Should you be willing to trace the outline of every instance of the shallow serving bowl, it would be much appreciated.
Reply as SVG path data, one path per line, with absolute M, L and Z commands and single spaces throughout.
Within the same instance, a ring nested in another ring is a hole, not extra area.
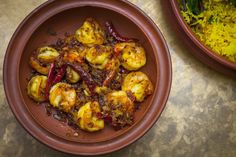
M 169 94 L 171 83 L 171 64 L 170 57 L 166 43 L 161 33 L 154 23 L 140 10 L 129 2 L 120 0 L 113 1 L 109 0 L 59 0 L 61 1 L 52 0 L 45 3 L 40 6 L 27 16 L 17 29 L 10 42 L 5 56 L 4 67 L 4 86 L 8 102 L 17 119 L 30 134 L 43 143 L 55 149 L 72 154 L 93 155 L 108 153 L 122 148 L 133 142 L 145 134 L 151 127 L 159 117 L 165 105 Z M 73 33 L 82 23 L 88 17 L 93 17 L 102 24 L 107 20 L 112 21 L 115 26 L 120 33 L 128 37 L 132 37 L 137 38 L 146 50 L 147 56 L 147 64 L 140 70 L 147 73 L 154 85 L 156 91 L 141 104 L 141 108 L 135 113 L 135 122 L 132 126 L 116 131 L 108 126 L 102 131 L 94 133 L 88 133 L 81 130 L 77 136 L 73 136 L 74 132 L 67 124 L 58 121 L 47 115 L 44 107 L 32 101 L 27 95 L 26 86 L 27 88 L 27 79 L 30 75 L 31 69 L 28 63 L 31 52 L 38 47 L 55 43 L 58 38 L 63 38 L 65 33 Z
M 215 53 L 202 42 L 201 42 L 195 34 L 191 29 L 185 22 L 180 12 L 179 5 L 177 1 L 178 0 L 168 0 L 163 2 L 162 1 L 165 12 L 166 17 L 168 18 L 171 24 L 176 31 L 179 36 L 182 40 L 188 47 L 191 53 L 199 59 L 204 63 L 210 67 L 220 72 L 228 75 L 234 77 L 236 77 L 236 63 L 227 60 L 223 57 Z

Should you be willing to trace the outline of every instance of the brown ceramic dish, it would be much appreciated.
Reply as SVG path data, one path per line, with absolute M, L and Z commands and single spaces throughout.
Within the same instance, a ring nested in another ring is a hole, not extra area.
M 191 29 L 185 22 L 180 13 L 179 6 L 177 2 L 177 0 L 168 0 L 162 2 L 166 14 L 171 24 L 178 33 L 178 34 L 181 38 L 186 44 L 192 53 L 204 63 L 210 67 L 218 71 L 233 77 L 236 77 L 236 64 L 225 59 L 221 56 L 213 52 L 206 46 L 196 37 L 194 32 Z
M 53 148 L 67 153 L 87 155 L 94 155 L 108 153 L 122 148 L 133 142 L 145 134 L 151 127 L 159 117 L 165 105 L 169 94 L 171 83 L 171 64 L 169 52 L 164 39 L 159 30 L 151 20 L 139 9 L 127 1 L 95 0 L 64 0 L 56 1 L 51 0 L 43 4 L 32 12 L 20 25 L 14 34 L 10 42 L 5 56 L 4 67 L 4 86 L 8 102 L 14 114 L 19 121 L 30 134 L 43 143 Z M 65 32 L 73 33 L 82 23 L 86 17 L 93 17 L 103 24 L 107 20 L 111 20 L 121 34 L 139 39 L 142 44 L 145 48 L 147 53 L 147 64 L 141 70 L 147 74 L 153 83 L 155 88 L 154 94 L 147 99 L 141 106 L 140 110 L 136 111 L 135 122 L 132 126 L 116 131 L 114 129 L 107 127 L 103 130 L 95 133 L 79 132 L 78 136 L 73 136 L 73 129 L 63 123 L 56 120 L 50 116 L 46 115 L 44 107 L 33 102 L 27 95 L 26 86 L 27 88 L 27 78 L 29 77 L 31 68 L 28 64 L 30 53 L 38 47 L 55 43 L 56 40 L 63 37 Z

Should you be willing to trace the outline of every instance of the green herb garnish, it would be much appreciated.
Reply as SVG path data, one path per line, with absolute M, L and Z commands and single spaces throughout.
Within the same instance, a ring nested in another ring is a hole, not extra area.
M 203 9 L 202 2 L 202 0 L 188 0 L 187 3 L 187 5 L 191 12 L 196 15 L 199 15 Z
M 235 5 L 236 5 L 236 0 L 231 0 L 232 4 Z

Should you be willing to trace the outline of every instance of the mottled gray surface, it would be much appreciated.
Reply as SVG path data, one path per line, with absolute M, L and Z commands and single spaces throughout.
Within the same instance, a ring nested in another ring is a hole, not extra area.
M 133 156 L 138 157 L 232 157 L 236 156 L 236 81 L 220 74 L 208 68 L 193 57 L 176 37 L 163 17 L 163 13 L 160 4 L 161 0 L 130 0 L 135 4 L 145 11 L 156 23 L 163 33 L 168 43 L 170 49 L 173 65 L 173 83 L 168 103 L 160 119 L 148 133 L 138 141 L 124 149 L 105 156 L 129 157 Z M 19 124 L 15 119 L 8 106 L 5 98 L 1 76 L 0 87 L 0 157 L 67 157 L 71 156 L 51 149 L 43 145 L 30 136 Z M 0 52 L 1 74 L 2 76 L 2 69 L 3 59 L 7 45 L 14 31 L 23 18 L 36 7 L 46 0 L 0 0 Z

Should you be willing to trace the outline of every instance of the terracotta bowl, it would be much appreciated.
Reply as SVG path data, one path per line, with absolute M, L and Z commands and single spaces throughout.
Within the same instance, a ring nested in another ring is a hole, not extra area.
M 167 46 L 161 33 L 154 23 L 139 9 L 127 1 L 95 0 L 62 0 L 58 1 L 48 1 L 40 6 L 27 16 L 17 29 L 10 42 L 5 56 L 4 67 L 4 86 L 8 102 L 12 110 L 16 117 L 23 126 L 30 134 L 43 143 L 55 149 L 72 154 L 93 155 L 108 153 L 122 148 L 133 142 L 145 134 L 151 127 L 159 117 L 165 105 L 169 94 L 171 83 L 171 61 Z M 138 39 L 145 48 L 147 53 L 147 64 L 140 70 L 147 73 L 154 85 L 155 91 L 153 95 L 149 97 L 141 104 L 141 108 L 135 113 L 135 122 L 132 126 L 116 131 L 107 125 L 104 130 L 95 133 L 91 133 L 80 131 L 77 136 L 73 136 L 74 130 L 65 124 L 56 120 L 51 116 L 47 116 L 45 109 L 42 105 L 38 105 L 29 98 L 26 91 L 27 83 L 27 78 L 29 78 L 31 69 L 28 63 L 31 52 L 38 47 L 55 43 L 58 38 L 63 38 L 65 32 L 74 33 L 76 29 L 80 27 L 82 23 L 88 17 L 93 17 L 102 24 L 107 20 L 111 20 L 120 33 L 128 37 L 133 37 Z
M 167 17 L 176 31 L 180 37 L 185 43 L 189 48 L 192 53 L 204 63 L 208 65 L 210 67 L 218 71 L 233 77 L 236 77 L 236 63 L 227 60 L 223 57 L 215 53 L 209 48 L 202 43 L 188 25 L 187 25 L 180 12 L 179 5 L 177 1 L 178 0 L 168 0 L 162 2 Z

